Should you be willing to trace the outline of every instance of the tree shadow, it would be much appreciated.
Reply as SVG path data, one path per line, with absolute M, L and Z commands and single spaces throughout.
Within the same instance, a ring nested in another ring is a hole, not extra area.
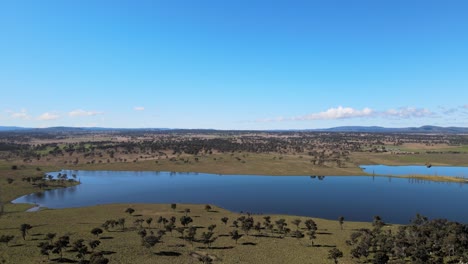
M 336 248 L 336 245 L 313 245 L 313 247 L 317 247 L 330 248 Z
M 206 250 L 208 249 L 223 250 L 235 248 L 232 246 L 218 246 L 216 247 L 198 247 L 196 248 Z
M 181 253 L 173 251 L 159 251 L 161 252 L 154 253 L 154 255 L 161 256 L 165 256 L 178 257 L 182 255 Z
M 251 236 L 255 237 L 259 237 L 262 238 L 260 237 L 267 238 L 278 238 L 276 236 L 272 236 L 264 234 L 254 234 L 256 235 L 251 235 Z
M 181 244 L 178 244 L 174 245 L 170 245 L 167 247 L 176 248 L 186 247 L 186 245 L 182 244 Z
M 248 245 L 253 246 L 257 245 L 257 243 L 249 242 L 245 242 L 240 245 Z
M 103 236 L 98 239 L 103 240 L 115 239 L 113 238 L 115 237 L 110 236 Z
M 78 261 L 66 258 L 54 258 L 56 259 L 51 259 L 51 261 L 59 263 L 77 263 Z
M 104 255 L 111 255 L 117 253 L 113 251 L 107 251 L 103 250 L 105 251 L 100 251 L 100 253 L 102 253 Z
M 334 233 L 326 232 L 318 232 L 315 234 L 322 235 L 331 235 Z
M 9 247 L 20 247 L 26 245 L 24 244 L 16 244 L 12 245 L 7 246 Z

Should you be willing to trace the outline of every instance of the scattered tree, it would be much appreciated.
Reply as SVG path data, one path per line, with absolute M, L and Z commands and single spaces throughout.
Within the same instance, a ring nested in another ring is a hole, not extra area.
M 28 230 L 32 228 L 32 226 L 28 224 L 22 224 L 20 227 L 20 231 L 23 239 L 24 241 L 28 232 Z
M 128 208 L 124 211 L 130 215 L 131 215 L 136 211 L 132 208 Z
M 91 234 L 96 235 L 94 236 L 99 237 L 99 235 L 103 233 L 103 230 L 100 228 L 94 228 L 91 230 Z
M 344 217 L 342 216 L 341 215 L 338 219 L 340 226 L 341 230 L 343 230 Z
M 0 243 L 5 243 L 6 246 L 8 246 L 8 244 L 12 239 L 13 241 L 14 236 L 12 235 L 1 235 L 0 238 Z
M 338 259 L 343 257 L 343 252 L 336 248 L 332 248 L 334 249 L 329 250 L 328 255 L 328 259 L 333 259 L 335 263 L 336 264 L 338 264 Z

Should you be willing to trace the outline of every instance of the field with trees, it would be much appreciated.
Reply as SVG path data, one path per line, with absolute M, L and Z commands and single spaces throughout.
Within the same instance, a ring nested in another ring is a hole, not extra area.
M 464 135 L 438 134 L 283 132 L 170 130 L 164 131 L 127 130 L 90 132 L 73 130 L 66 132 L 0 132 L 0 263 L 260 263 L 459 263 L 468 261 L 468 225 L 440 219 L 431 220 L 417 214 L 410 225 L 402 226 L 387 224 L 378 216 L 369 216 L 368 223 L 350 222 L 343 218 L 328 220 L 298 216 L 272 215 L 252 215 L 247 212 L 235 213 L 213 205 L 179 204 L 120 204 L 56 210 L 44 209 L 37 212 L 24 212 L 33 205 L 11 204 L 11 200 L 25 194 L 80 184 L 75 176 L 62 174 L 56 179 L 48 177 L 46 172 L 64 169 L 99 170 L 135 170 L 221 173 L 227 174 L 292 175 L 364 175 L 358 165 L 368 164 L 468 165 L 468 137 Z

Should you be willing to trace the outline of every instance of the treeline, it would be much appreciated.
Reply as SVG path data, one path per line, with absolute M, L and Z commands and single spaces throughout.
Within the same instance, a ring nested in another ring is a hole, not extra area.
M 351 253 L 352 257 L 364 263 L 386 264 L 384 263 L 401 264 L 407 263 L 420 264 L 468 263 L 468 225 L 441 219 L 428 220 L 428 218 L 418 214 L 409 225 L 399 226 L 396 231 L 391 229 L 383 228 L 385 224 L 380 217 L 374 217 L 373 229 L 363 229 L 352 234 L 350 239 L 347 244 L 353 246 Z

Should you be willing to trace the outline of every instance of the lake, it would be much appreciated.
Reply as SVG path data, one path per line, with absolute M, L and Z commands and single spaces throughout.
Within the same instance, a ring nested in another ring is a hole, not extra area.
M 61 171 L 70 175 L 75 174 L 82 184 L 73 187 L 53 190 L 23 196 L 13 201 L 15 203 L 36 203 L 43 207 L 56 208 L 78 207 L 112 203 L 180 203 L 213 204 L 237 212 L 241 211 L 262 214 L 285 214 L 335 219 L 342 216 L 351 221 L 372 221 L 374 215 L 380 215 L 385 222 L 405 224 L 418 213 L 433 218 L 446 218 L 453 221 L 468 222 L 468 210 L 465 210 L 468 199 L 468 185 L 461 183 L 452 183 L 432 182 L 412 179 L 364 176 L 328 176 L 324 177 L 306 176 L 262 176 L 240 175 L 220 175 L 201 173 L 139 172 L 103 171 Z M 366 171 L 371 167 L 366 165 Z

